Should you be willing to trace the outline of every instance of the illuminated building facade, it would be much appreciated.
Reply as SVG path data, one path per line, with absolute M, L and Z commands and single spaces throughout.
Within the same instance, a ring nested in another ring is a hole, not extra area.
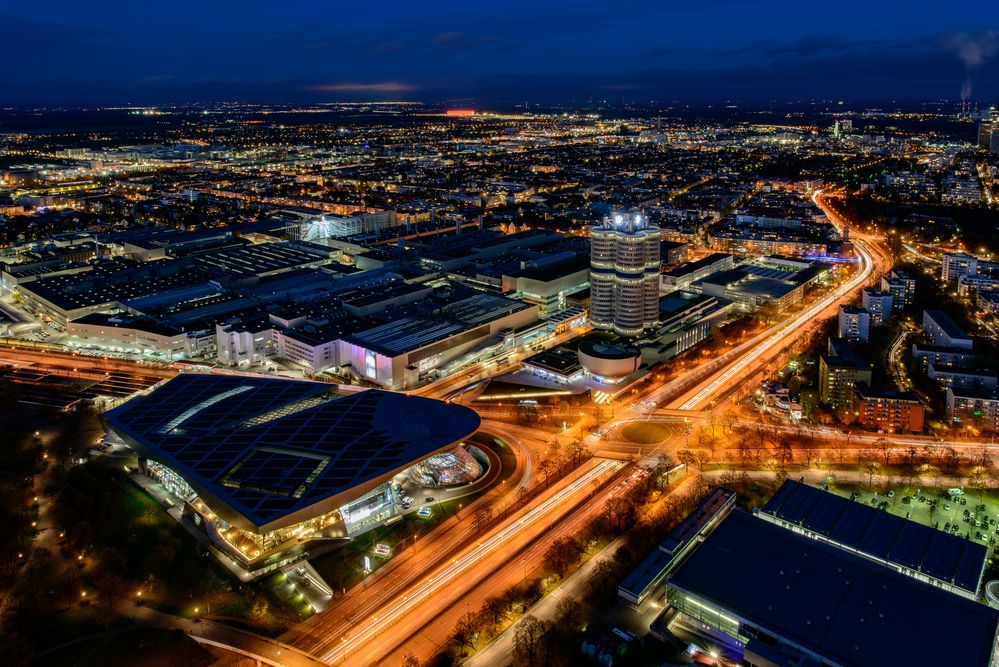
M 660 231 L 636 214 L 629 216 L 614 216 L 591 228 L 590 235 L 591 250 L 590 321 L 595 328 L 614 331 L 623 336 L 636 337 L 657 323 L 659 313 L 658 304 L 660 264 Z
M 183 512 L 205 531 L 214 546 L 252 573 L 260 574 L 307 555 L 307 549 L 354 537 L 400 514 L 401 499 L 391 480 L 425 459 L 450 451 L 479 428 L 479 417 L 467 408 L 430 399 L 372 390 L 341 396 L 330 393 L 331 385 L 262 377 L 183 374 L 105 414 L 111 430 L 139 454 L 139 471 L 156 479 L 183 504 Z

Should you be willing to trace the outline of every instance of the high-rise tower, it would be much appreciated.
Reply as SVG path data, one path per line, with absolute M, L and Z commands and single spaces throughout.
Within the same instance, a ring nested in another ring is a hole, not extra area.
M 616 215 L 591 228 L 590 319 L 594 328 L 612 330 L 623 336 L 635 337 L 656 323 L 658 316 L 659 290 L 660 234 L 658 228 L 650 226 L 637 214 L 626 216 Z

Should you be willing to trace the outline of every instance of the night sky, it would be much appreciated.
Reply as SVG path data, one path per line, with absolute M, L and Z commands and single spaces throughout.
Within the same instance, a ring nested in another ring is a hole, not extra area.
M 263 102 L 390 100 L 505 102 L 660 101 L 791 101 L 800 99 L 897 100 L 960 99 L 962 88 L 978 101 L 999 100 L 999 1 L 958 2 L 879 0 L 827 2 L 801 1 L 539 0 L 442 2 L 424 0 L 357 2 L 337 0 L 253 1 L 85 2 L 57 0 L 47 3 L 0 3 L 4 61 L 0 84 L 0 105 L 44 103 L 77 104 L 148 103 L 232 100 Z

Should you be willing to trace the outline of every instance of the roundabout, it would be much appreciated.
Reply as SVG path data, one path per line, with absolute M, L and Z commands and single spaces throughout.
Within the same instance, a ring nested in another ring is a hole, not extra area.
M 661 443 L 672 435 L 673 431 L 668 425 L 652 422 L 646 422 L 633 422 L 621 427 L 620 434 L 622 438 L 635 444 L 644 445 L 652 445 Z

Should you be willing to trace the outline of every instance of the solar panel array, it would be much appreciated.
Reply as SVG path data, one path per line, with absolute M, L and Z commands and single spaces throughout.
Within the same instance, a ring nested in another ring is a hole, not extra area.
M 869 556 L 922 573 L 972 592 L 977 592 L 987 551 L 986 546 L 917 523 L 792 480 L 787 480 L 760 511 L 811 531 Z
M 343 396 L 330 395 L 330 385 L 262 377 L 258 378 L 220 375 L 182 374 L 147 394 L 105 414 L 111 427 L 136 444 L 141 453 L 171 468 L 193 483 L 200 483 L 229 506 L 259 526 L 411 464 L 475 432 L 479 417 L 466 408 L 419 397 L 374 390 Z M 328 395 L 333 400 L 315 400 Z

